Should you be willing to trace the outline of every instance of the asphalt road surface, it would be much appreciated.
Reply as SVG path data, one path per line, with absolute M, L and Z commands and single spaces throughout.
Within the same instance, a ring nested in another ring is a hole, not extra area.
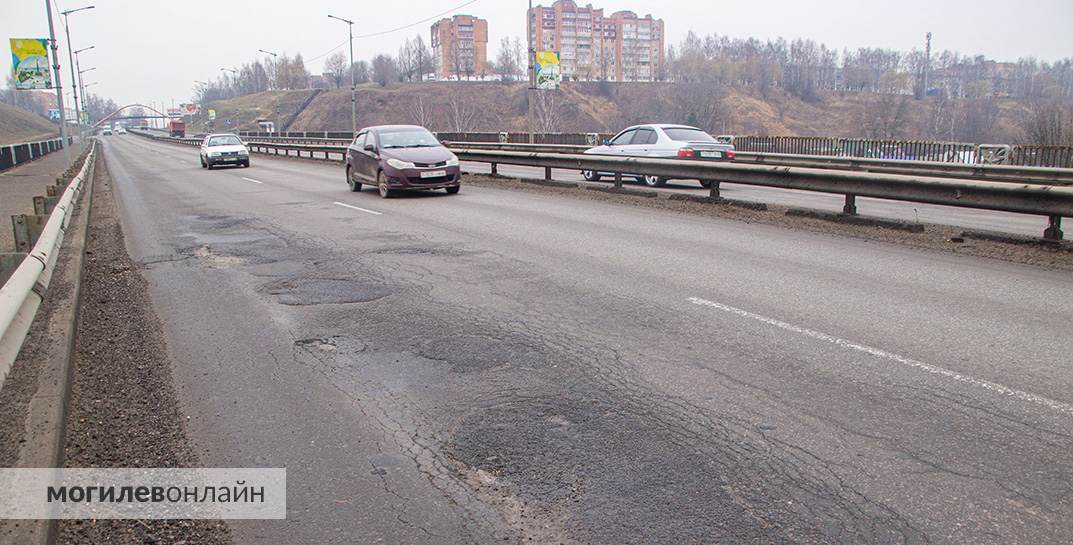
M 1073 277 L 1028 266 L 557 195 L 468 186 L 456 197 L 438 193 L 381 201 L 373 190 L 349 193 L 339 166 L 255 156 L 250 169 L 205 171 L 199 168 L 196 149 L 128 137 L 103 139 L 132 257 L 145 266 L 155 308 L 164 324 L 180 400 L 204 465 L 288 468 L 288 520 L 233 522 L 239 543 L 487 543 L 496 542 L 691 543 L 1070 543 L 1073 537 Z
M 867 198 L 857 198 L 858 214 L 914 223 L 929 223 L 954 226 L 977 230 L 990 231 L 1035 237 L 1041 237 L 1048 224 L 1046 217 L 994 211 Z M 844 196 L 805 191 L 770 188 L 726 183 L 721 185 L 721 196 L 725 198 L 793 207 L 807 208 L 832 212 L 843 212 Z M 544 168 L 511 165 L 500 165 L 497 170 L 501 175 L 521 178 L 544 179 Z M 700 187 L 698 182 L 690 180 L 670 180 L 662 191 L 684 192 L 708 196 L 709 191 Z M 586 182 L 579 172 L 562 169 L 553 169 L 552 177 L 556 180 L 571 182 Z M 464 166 L 467 172 L 490 174 L 490 164 L 466 162 Z M 630 177 L 625 177 L 623 183 L 638 187 L 648 187 Z M 604 177 L 601 183 L 605 184 L 613 182 L 613 177 Z M 1065 218 L 1065 225 L 1073 225 L 1073 219 Z

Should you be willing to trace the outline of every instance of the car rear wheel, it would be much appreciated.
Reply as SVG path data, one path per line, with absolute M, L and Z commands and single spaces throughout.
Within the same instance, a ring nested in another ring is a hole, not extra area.
M 643 181 L 647 186 L 652 187 L 661 187 L 666 184 L 666 179 L 656 176 L 647 175 L 643 177 Z
M 460 186 L 452 186 L 446 188 L 446 192 L 449 194 L 455 194 L 459 193 L 460 189 Z
M 585 180 L 591 182 L 600 181 L 602 176 L 597 172 L 589 170 L 585 170 L 587 171 L 582 171 L 582 175 Z
M 355 181 L 353 175 L 349 166 L 346 169 L 347 180 L 351 192 L 360 192 L 362 188 L 362 184 Z
M 201 166 L 203 169 L 207 167 L 204 157 L 202 157 L 201 156 L 200 161 Z

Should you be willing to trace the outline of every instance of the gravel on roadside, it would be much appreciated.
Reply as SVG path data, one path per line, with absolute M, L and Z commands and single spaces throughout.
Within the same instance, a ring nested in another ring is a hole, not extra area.
M 103 158 L 96 171 L 84 271 L 83 297 L 73 359 L 73 377 L 65 430 L 65 467 L 132 467 L 151 468 L 199 466 L 196 454 L 189 445 L 172 380 L 170 364 L 160 322 L 153 309 L 146 280 L 127 253 L 117 211 L 111 180 Z M 68 520 L 60 521 L 58 543 L 70 544 L 231 543 L 229 527 L 222 521 L 194 520 Z

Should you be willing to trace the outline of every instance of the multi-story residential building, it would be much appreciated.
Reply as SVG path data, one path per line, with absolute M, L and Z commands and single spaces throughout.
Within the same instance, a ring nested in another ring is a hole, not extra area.
M 466 78 L 488 76 L 489 68 L 487 62 L 488 27 L 487 20 L 467 15 L 457 15 L 450 19 L 445 18 L 433 24 L 431 28 L 431 40 L 437 79 Z
M 642 18 L 632 11 L 619 11 L 605 17 L 603 9 L 593 8 L 591 4 L 581 7 L 571 0 L 558 0 L 550 7 L 536 6 L 528 13 L 529 43 L 535 50 L 559 51 L 563 80 L 654 81 L 663 79 L 664 57 L 664 22 L 649 15 Z

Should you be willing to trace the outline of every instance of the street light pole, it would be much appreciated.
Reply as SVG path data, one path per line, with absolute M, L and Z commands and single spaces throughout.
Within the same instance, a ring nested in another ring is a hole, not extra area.
M 76 123 L 79 128 L 79 138 L 80 142 L 84 138 L 84 134 L 82 120 L 78 102 L 78 86 L 76 85 L 75 70 L 75 66 L 73 56 L 68 16 L 73 13 L 94 8 L 94 6 L 89 6 L 61 12 L 61 14 L 64 18 L 64 23 L 67 41 L 71 74 L 71 82 L 76 118 Z
M 353 31 L 353 21 L 338 17 L 329 14 L 328 17 L 342 21 L 348 24 L 349 36 L 350 60 L 351 89 L 352 137 L 353 139 L 357 133 L 356 110 L 356 81 L 354 69 Z
M 88 111 L 86 107 L 86 98 L 84 88 L 82 84 L 82 74 L 83 72 L 80 68 L 80 60 L 79 53 L 95 48 L 95 46 L 91 46 L 74 51 L 75 63 L 75 69 L 77 70 L 78 74 L 77 82 L 72 82 L 77 84 L 80 93 L 82 97 L 82 111 L 86 116 L 88 122 Z M 87 71 L 92 70 L 92 68 L 85 70 Z
M 534 115 L 534 98 L 536 83 L 536 34 L 534 22 L 533 3 L 529 0 L 529 10 L 527 14 L 527 19 L 529 50 L 528 60 L 529 66 L 529 87 L 527 91 L 529 138 L 529 144 L 535 143 Z
M 63 145 L 65 160 L 69 165 L 71 161 L 70 147 L 67 135 L 66 119 L 60 73 L 60 66 L 58 58 L 58 48 L 55 36 L 51 5 L 51 0 L 45 0 L 49 29 L 53 63 L 54 83 L 57 99 L 57 105 L 59 109 L 60 125 L 60 134 Z

